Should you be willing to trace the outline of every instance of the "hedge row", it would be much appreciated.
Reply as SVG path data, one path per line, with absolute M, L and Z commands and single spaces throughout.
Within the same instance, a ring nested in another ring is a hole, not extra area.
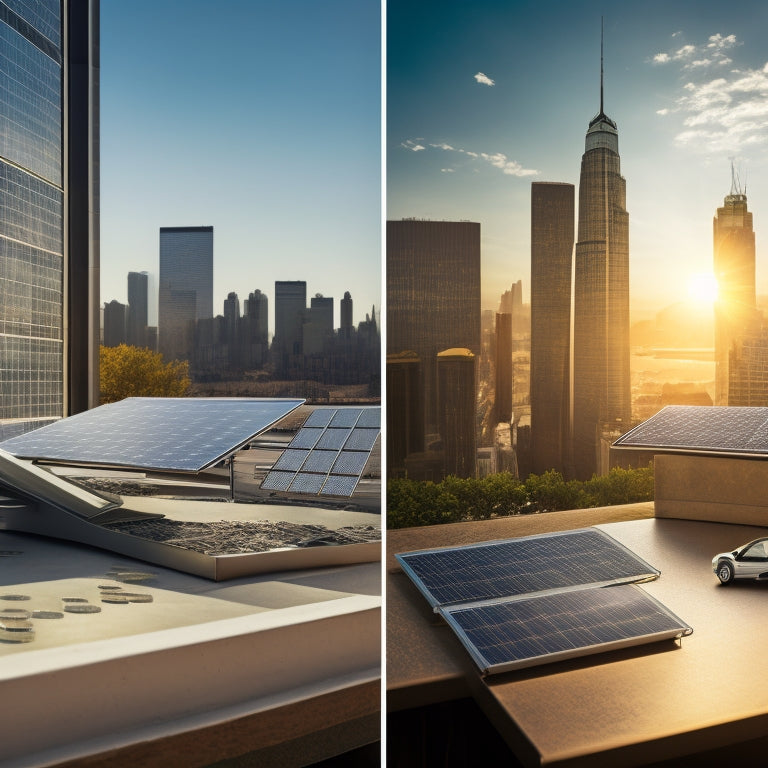
M 566 481 L 558 471 L 550 470 L 541 475 L 531 475 L 523 482 L 509 473 L 494 474 L 481 479 L 466 479 L 450 476 L 438 483 L 398 479 L 389 480 L 387 484 L 387 526 L 392 529 L 538 512 L 606 506 L 654 500 L 653 466 L 640 469 L 613 468 L 608 475 L 585 481 Z

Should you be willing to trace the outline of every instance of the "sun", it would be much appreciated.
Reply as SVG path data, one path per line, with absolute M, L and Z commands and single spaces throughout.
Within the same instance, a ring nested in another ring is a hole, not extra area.
M 713 273 L 699 273 L 691 276 L 688 281 L 688 296 L 690 300 L 699 303 L 713 304 L 717 299 L 718 295 L 718 283 Z

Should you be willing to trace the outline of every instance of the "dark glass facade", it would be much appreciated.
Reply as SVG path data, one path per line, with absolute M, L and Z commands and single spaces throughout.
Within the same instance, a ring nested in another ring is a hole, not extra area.
M 409 220 L 387 221 L 387 355 L 413 350 L 423 363 L 425 420 L 427 433 L 436 432 L 438 425 L 436 360 L 438 353 L 450 348 L 467 348 L 475 355 L 480 355 L 481 335 L 480 263 L 480 224 L 475 222 Z
M 534 182 L 531 188 L 531 359 L 530 380 L 532 468 L 537 475 L 551 469 L 570 474 L 570 375 L 572 258 L 574 238 L 574 186 L 566 183 Z
M 0 241 L 0 438 L 94 405 L 98 394 L 97 346 L 98 342 L 98 245 L 97 228 L 98 204 L 98 56 L 98 2 L 0 0 Z M 69 310 L 77 305 L 83 314 L 75 318 Z M 69 255 L 81 254 L 77 270 Z
M 160 227 L 159 246 L 159 302 L 158 331 L 160 350 L 167 359 L 191 359 L 191 347 L 195 321 L 213 318 L 213 226 L 200 227 Z

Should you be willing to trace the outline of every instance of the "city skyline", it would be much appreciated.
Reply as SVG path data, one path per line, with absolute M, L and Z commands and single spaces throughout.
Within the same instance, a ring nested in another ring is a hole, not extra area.
M 482 225 L 483 309 L 496 309 L 500 294 L 521 277 L 527 301 L 530 289 L 530 183 L 536 180 L 577 184 L 584 128 L 600 109 L 600 19 L 603 11 L 597 2 L 557 3 L 542 10 L 529 3 L 505 4 L 491 0 L 478 4 L 441 3 L 423 2 L 415 9 L 399 0 L 388 2 L 387 117 L 387 216 L 479 221 Z M 759 212 L 768 208 L 768 186 L 760 182 L 766 166 L 768 67 L 758 28 L 768 11 L 755 2 L 745 2 L 737 15 L 714 3 L 680 2 L 671 7 L 656 1 L 615 6 L 605 17 L 605 111 L 617 122 L 630 221 L 630 298 L 633 323 L 707 285 L 698 276 L 713 273 L 711 213 L 731 188 L 730 165 L 732 157 L 755 213 L 758 293 L 768 293 L 768 269 L 761 270 L 761 254 L 768 240 Z
M 214 312 L 218 314 L 229 292 L 269 291 L 276 280 L 306 280 L 315 292 L 340 299 L 349 290 L 355 302 L 356 323 L 381 302 L 380 4 L 335 0 L 321 4 L 300 0 L 282 4 L 231 0 L 218 6 L 213 26 L 209 4 L 197 1 L 155 4 L 141 0 L 128 11 L 120 4 L 103 4 L 101 11 L 101 301 L 126 301 L 127 271 L 158 273 L 158 229 L 162 227 L 214 225 L 216 236 L 214 271 Z

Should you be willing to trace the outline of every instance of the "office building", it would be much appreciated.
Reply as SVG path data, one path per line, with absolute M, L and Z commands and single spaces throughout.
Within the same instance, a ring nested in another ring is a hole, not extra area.
M 474 477 L 476 473 L 477 442 L 476 437 L 477 429 L 475 379 L 476 356 L 468 349 L 456 348 L 442 351 L 437 355 L 438 399 L 438 411 L 439 425 L 444 461 L 443 466 L 444 476 Z
M 387 407 L 386 411 L 387 469 L 388 478 L 404 476 L 407 456 L 424 452 L 424 417 L 421 361 L 414 351 L 386 355 Z
M 621 175 L 617 125 L 604 113 L 602 77 L 601 73 L 600 112 L 589 124 L 581 166 L 579 185 L 578 239 L 575 251 L 574 309 L 574 382 L 573 403 L 574 465 L 576 478 L 588 479 L 597 471 L 600 448 L 600 436 L 604 431 L 629 430 L 631 414 L 629 315 L 629 263 L 628 214 L 626 210 L 626 181 Z
M 99 212 L 99 76 L 99 5 L 97 0 L 74 2 L 0 3 L 0 65 L 4 86 L 0 92 L 0 296 L 0 437 L 9 436 L 98 404 L 99 288 L 98 216 Z
M 534 182 L 531 187 L 531 335 L 530 384 L 532 463 L 533 472 L 540 474 L 550 469 L 565 473 L 570 460 L 570 389 L 571 299 L 572 261 L 574 234 L 574 185 L 564 183 Z
M 310 301 L 310 306 L 303 329 L 303 354 L 308 355 L 320 355 L 326 349 L 333 338 L 333 323 L 334 303 L 332 297 L 325 297 L 317 293 Z
M 149 277 L 147 272 L 129 272 L 127 280 L 128 307 L 127 314 L 127 344 L 135 346 L 147 346 L 148 309 L 149 305 L 148 297 Z
M 306 281 L 275 281 L 275 335 L 273 344 L 285 354 L 302 354 L 302 328 L 306 313 Z
M 127 327 L 128 307 L 116 300 L 104 304 L 103 319 L 103 345 L 106 347 L 114 347 L 127 343 Z
M 512 314 L 502 313 L 495 313 L 495 352 L 494 356 L 495 364 L 495 422 L 509 422 L 512 418 L 513 372 L 512 347 Z
M 480 275 L 480 224 L 475 222 L 430 221 L 407 219 L 387 222 L 387 354 L 409 350 L 416 352 L 423 364 L 425 416 L 427 433 L 436 431 L 438 422 L 436 361 L 438 353 L 448 348 L 467 348 L 475 355 L 480 355 L 481 338 Z
M 159 257 L 159 304 L 158 331 L 160 350 L 166 359 L 190 359 L 192 336 L 196 320 L 213 318 L 213 226 L 197 227 L 160 227 Z
M 343 298 L 340 303 L 340 328 L 342 336 L 346 338 L 351 336 L 353 329 L 353 301 L 350 292 L 346 291 Z
M 742 192 L 732 171 L 732 184 L 730 194 L 725 197 L 723 206 L 718 209 L 713 221 L 714 272 L 718 283 L 718 296 L 715 307 L 715 405 L 735 405 L 730 396 L 730 386 L 733 376 L 729 370 L 729 358 L 734 346 L 746 335 L 753 335 L 759 325 L 756 306 L 755 269 L 755 236 L 752 224 L 752 213 L 748 211 L 746 194 Z M 743 391 L 736 398 L 743 401 Z M 754 347 L 754 340 L 747 346 Z

